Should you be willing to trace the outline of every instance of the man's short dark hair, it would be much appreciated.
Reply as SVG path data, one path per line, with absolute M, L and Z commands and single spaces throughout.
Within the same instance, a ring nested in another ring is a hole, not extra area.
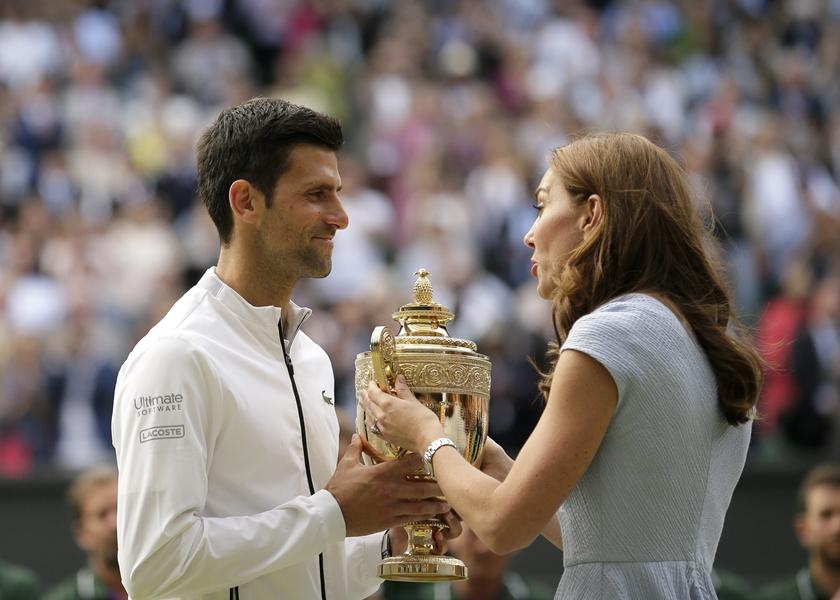
M 804 514 L 807 509 L 807 499 L 810 491 L 816 487 L 825 486 L 840 488 L 840 465 L 836 464 L 822 464 L 812 469 L 806 476 L 800 485 L 797 497 L 797 514 Z
M 217 119 L 202 135 L 197 146 L 197 166 L 199 194 L 219 232 L 221 242 L 226 245 L 230 242 L 233 225 L 233 218 L 228 199 L 230 185 L 237 179 L 245 179 L 263 193 L 269 206 L 275 185 L 279 177 L 288 169 L 292 150 L 298 144 L 313 144 L 336 152 L 344 142 L 340 124 L 336 119 L 280 99 L 256 98 L 221 112 Z

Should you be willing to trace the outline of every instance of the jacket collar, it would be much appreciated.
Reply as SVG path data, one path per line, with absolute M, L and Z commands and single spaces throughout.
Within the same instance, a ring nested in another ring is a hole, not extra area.
M 203 289 L 243 320 L 256 326 L 261 330 L 269 332 L 273 338 L 277 340 L 278 330 L 278 324 L 283 316 L 282 308 L 275 306 L 253 306 L 233 289 L 223 282 L 217 275 L 214 267 L 209 267 L 196 286 Z M 286 312 L 284 324 L 284 334 L 287 346 L 291 345 L 302 324 L 312 313 L 311 309 L 299 306 L 290 300 Z

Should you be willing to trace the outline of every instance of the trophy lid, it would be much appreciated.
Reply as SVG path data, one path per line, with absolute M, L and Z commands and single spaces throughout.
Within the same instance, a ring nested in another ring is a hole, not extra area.
M 430 342 L 436 344 L 466 348 L 475 352 L 476 348 L 473 342 L 450 337 L 446 327 L 447 323 L 454 318 L 453 312 L 446 307 L 433 301 L 433 288 L 429 277 L 430 273 L 424 267 L 415 272 L 416 280 L 413 287 L 414 301 L 404 305 L 391 316 L 400 323 L 401 329 L 397 337 L 397 342 L 416 343 Z M 438 338 L 433 340 L 428 338 Z
M 433 290 L 429 277 L 429 273 L 424 267 L 415 272 L 416 279 L 413 289 L 414 301 L 404 305 L 391 316 L 403 326 L 398 336 L 448 336 L 445 325 L 454 318 L 454 314 L 446 307 L 433 301 Z
M 474 395 L 488 399 L 490 390 L 490 363 L 488 357 L 477 352 L 477 346 L 473 341 L 451 337 L 445 327 L 455 316 L 447 307 L 433 301 L 433 292 L 428 270 L 421 268 L 414 274 L 418 277 L 414 285 L 414 301 L 403 305 L 392 317 L 402 325 L 396 338 L 385 325 L 376 327 L 371 336 L 370 351 L 357 354 L 355 383 L 357 392 L 364 390 L 373 379 L 382 390 L 393 390 L 397 375 L 402 374 L 410 388 L 417 393 L 437 393 Z

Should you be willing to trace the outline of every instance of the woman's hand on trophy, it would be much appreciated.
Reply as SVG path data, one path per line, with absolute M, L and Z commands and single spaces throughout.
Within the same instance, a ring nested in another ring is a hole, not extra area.
M 481 471 L 499 481 L 503 481 L 513 466 L 514 460 L 506 454 L 505 450 L 497 443 L 488 436 L 484 446 L 482 458 Z
M 418 401 L 407 385 L 401 374 L 397 379 L 395 387 L 396 395 L 383 392 L 372 381 L 361 397 L 362 404 L 369 421 L 368 425 L 387 441 L 421 455 L 431 441 L 444 436 L 444 430 L 435 414 Z

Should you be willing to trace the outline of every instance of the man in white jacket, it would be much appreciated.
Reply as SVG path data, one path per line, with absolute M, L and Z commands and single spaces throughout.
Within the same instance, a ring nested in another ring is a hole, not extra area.
M 416 457 L 368 467 L 360 464 L 361 446 L 357 436 L 337 467 L 338 425 L 335 413 L 333 372 L 327 354 L 299 328 L 310 312 L 289 299 L 299 278 L 324 277 L 331 271 L 332 237 L 349 223 L 338 196 L 341 186 L 335 154 L 343 141 L 340 125 L 331 118 L 280 100 L 261 98 L 223 111 L 197 144 L 199 193 L 219 231 L 222 244 L 218 262 L 134 348 L 121 370 L 117 384 L 112 427 L 119 469 L 118 527 L 120 571 L 132 598 L 340 600 L 365 597 L 377 589 L 376 564 L 389 545 L 396 551 L 406 543 L 399 524 L 448 511 L 435 484 L 407 481 L 405 476 L 418 466 Z M 447 513 L 453 536 L 461 526 Z

